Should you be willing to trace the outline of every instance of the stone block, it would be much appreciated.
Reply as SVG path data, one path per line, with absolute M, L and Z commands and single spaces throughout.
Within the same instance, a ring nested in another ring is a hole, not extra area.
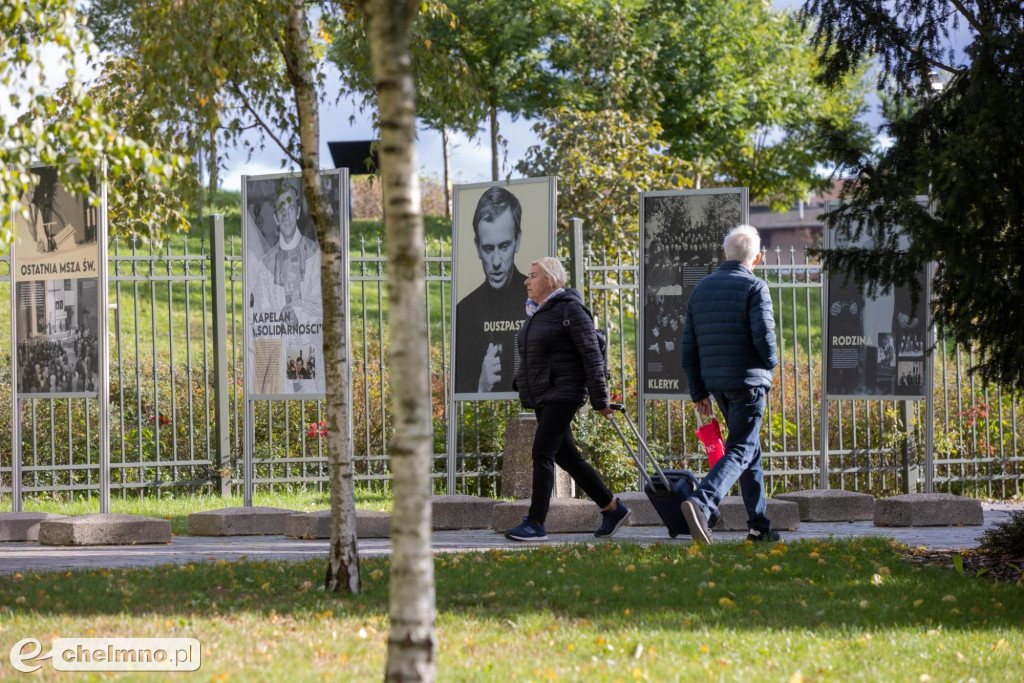
M 545 526 L 547 533 L 591 533 L 599 528 L 602 521 L 599 508 L 593 501 L 570 498 L 552 498 Z M 530 506 L 530 500 L 525 500 L 495 504 L 492 509 L 492 528 L 500 532 L 519 525 L 527 514 Z
M 390 538 L 390 532 L 391 514 L 386 512 L 357 509 L 357 536 L 360 538 Z
M 433 530 L 440 530 L 485 529 L 490 528 L 491 516 L 491 510 L 497 501 L 493 499 L 464 495 L 444 495 L 432 497 Z
M 0 542 L 19 541 L 38 541 L 40 523 L 45 520 L 62 518 L 65 516 L 48 513 L 23 512 L 2 512 L 0 516 Z
M 874 514 L 875 498 L 868 494 L 832 489 L 810 489 L 776 495 L 774 499 L 792 502 L 798 505 L 801 522 L 842 522 L 872 520 Z
M 533 470 L 532 447 L 537 424 L 535 416 L 531 413 L 524 413 L 507 421 L 503 456 L 501 494 L 503 498 L 521 499 L 530 497 L 532 493 L 532 474 Z M 555 467 L 556 477 L 554 497 L 574 497 L 574 484 L 569 474 L 560 468 Z
M 163 544 L 172 542 L 171 525 L 169 520 L 143 517 L 125 514 L 91 514 L 46 520 L 40 522 L 38 538 L 41 545 L 67 546 Z
M 618 498 L 630 508 L 631 514 L 627 522 L 629 526 L 659 526 L 664 524 L 647 495 L 642 492 L 625 492 L 618 494 Z
M 271 507 L 256 506 L 252 507 L 232 507 L 190 514 L 187 518 L 188 534 L 196 536 L 229 536 L 278 535 L 284 533 L 284 523 L 288 516 L 295 514 L 299 511 Z
M 873 518 L 875 526 L 888 526 L 897 527 L 982 525 L 984 521 L 983 509 L 980 500 L 941 493 L 924 494 L 916 493 L 883 498 L 876 501 Z
M 322 510 L 308 513 L 296 513 L 286 517 L 284 525 L 284 536 L 305 539 L 330 539 L 331 510 Z M 390 513 L 356 509 L 357 525 L 356 532 L 358 538 L 388 538 L 390 534 Z
M 747 531 L 748 516 L 742 498 L 738 496 L 727 496 L 723 500 L 719 508 L 720 517 L 714 527 L 715 531 Z M 771 522 L 772 528 L 779 531 L 790 530 L 797 530 L 800 526 L 800 517 L 798 504 L 774 498 L 768 498 L 766 514 Z

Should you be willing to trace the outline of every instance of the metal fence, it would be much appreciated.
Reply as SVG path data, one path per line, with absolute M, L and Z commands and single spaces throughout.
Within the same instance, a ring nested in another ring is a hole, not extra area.
M 242 300 L 240 243 L 211 228 L 211 234 L 154 248 L 133 242 L 113 242 L 110 257 L 111 492 L 116 497 L 238 492 L 242 477 Z M 884 494 L 924 489 L 924 402 L 830 400 L 827 435 L 820 433 L 821 281 L 818 266 L 796 251 L 775 250 L 757 270 L 768 282 L 775 306 L 780 360 L 762 434 L 767 487 L 773 492 L 821 486 L 821 438 L 827 438 L 826 480 L 830 487 Z M 976 353 L 940 338 L 935 365 L 935 445 L 931 474 L 936 490 L 998 498 L 1023 495 L 1024 467 L 1021 396 L 977 381 L 967 372 Z M 448 243 L 429 245 L 425 254 L 426 292 L 433 413 L 435 491 L 445 493 L 449 470 L 454 472 L 455 492 L 493 496 L 499 491 L 505 423 L 519 412 L 517 402 L 458 402 L 454 416 L 448 415 L 448 347 L 451 288 L 451 253 Z M 683 401 L 646 401 L 641 410 L 637 397 L 637 263 L 582 248 L 578 235 L 572 271 L 600 325 L 609 332 L 614 394 L 636 416 L 640 411 L 652 449 L 667 464 L 703 471 L 704 458 L 695 441 L 693 413 Z M 372 488 L 389 485 L 388 439 L 392 426 L 388 388 L 386 259 L 380 242 L 359 242 L 350 261 L 353 442 L 357 480 Z M 89 497 L 99 494 L 97 401 L 47 399 L 22 401 L 22 489 L 26 496 Z M 257 489 L 325 488 L 328 470 L 321 435 L 322 405 L 317 401 L 265 401 L 254 404 L 254 482 Z M 609 476 L 636 483 L 626 458 L 602 420 L 580 417 L 579 443 Z M 11 380 L 8 354 L 0 365 L 0 421 L 0 497 L 11 494 Z M 0 300 L 10 292 L 9 260 L 0 258 Z M 458 425 L 457 453 L 445 453 L 449 417 Z M 10 334 L 10 320 L 0 313 L 0 334 Z

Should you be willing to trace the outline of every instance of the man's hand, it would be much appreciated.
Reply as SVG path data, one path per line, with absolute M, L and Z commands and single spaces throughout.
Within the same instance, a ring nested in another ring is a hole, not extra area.
M 482 363 L 478 387 L 478 392 L 491 392 L 494 386 L 501 378 L 501 363 L 500 354 L 502 350 L 502 344 L 489 343 L 487 352 Z
M 695 408 L 700 415 L 706 418 L 711 417 L 712 413 L 712 405 L 709 397 L 706 397 L 694 403 Z
M 597 411 L 603 416 L 608 419 L 612 419 L 615 411 L 611 407 L 607 406 Z

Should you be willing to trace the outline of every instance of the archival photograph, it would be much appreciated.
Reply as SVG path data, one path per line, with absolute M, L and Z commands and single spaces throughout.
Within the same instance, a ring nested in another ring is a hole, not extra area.
M 729 230 L 744 222 L 747 213 L 745 188 L 724 188 L 705 191 L 671 191 L 644 193 L 641 198 L 641 228 L 643 308 L 642 312 L 643 346 L 641 376 L 643 397 L 684 399 L 690 396 L 682 365 L 680 343 L 688 298 L 699 280 L 718 268 L 722 261 L 722 243 Z
M 97 284 L 99 249 L 97 238 L 100 207 L 91 205 L 85 198 L 67 192 L 59 182 L 56 169 L 48 166 L 31 169 L 37 178 L 36 185 L 21 199 L 25 212 L 15 214 L 16 238 L 12 268 L 15 278 L 15 332 L 17 360 L 17 390 L 21 398 L 73 396 L 97 396 L 99 382 L 99 292 Z
M 96 278 L 24 281 L 16 284 L 17 310 L 17 389 L 20 398 L 97 395 L 99 383 L 99 357 L 98 320 L 99 298 Z
M 918 398 L 924 396 L 923 373 L 926 335 L 928 331 L 926 297 L 926 272 L 918 274 L 919 300 L 914 302 L 910 284 L 877 290 L 874 296 L 867 296 L 868 286 L 860 287 L 842 272 L 832 271 L 827 276 L 826 324 L 827 332 L 824 346 L 827 360 L 826 390 L 828 395 L 838 397 L 871 397 Z M 872 238 L 865 234 L 855 241 L 833 228 L 827 231 L 827 244 L 840 248 L 847 246 L 870 248 Z
M 553 254 L 555 229 L 555 181 L 551 177 L 526 180 L 456 186 L 454 195 L 455 217 L 454 241 L 456 266 L 453 289 L 455 305 L 453 359 L 455 396 L 457 400 L 518 398 L 511 385 L 518 360 L 516 336 L 525 319 L 525 280 L 531 261 Z
M 323 324 L 319 245 L 298 175 L 247 178 L 243 186 L 245 259 L 244 272 L 248 350 L 249 392 L 252 397 L 298 394 L 315 397 L 325 394 L 324 373 L 314 373 L 311 367 L 322 354 L 322 328 Z M 323 173 L 322 178 L 332 213 L 341 222 L 342 215 L 340 177 L 339 173 Z

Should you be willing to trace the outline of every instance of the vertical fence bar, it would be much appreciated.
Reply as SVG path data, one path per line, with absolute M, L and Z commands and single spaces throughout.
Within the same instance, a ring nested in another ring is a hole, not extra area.
M 584 266 L 583 243 L 583 220 L 575 217 L 569 219 L 572 235 L 571 245 L 572 277 L 573 287 L 582 293 L 584 290 Z
M 11 449 L 12 453 L 12 512 L 18 513 L 22 511 L 22 436 L 21 401 L 18 394 L 17 377 L 18 370 L 17 359 L 17 292 L 15 272 L 16 259 L 15 254 L 15 243 L 13 239 L 9 248 L 9 280 L 10 302 L 11 347 L 13 351 L 11 355 L 12 435 Z M 14 223 L 13 208 L 10 212 L 10 222 Z
M 106 514 L 110 512 L 110 472 L 109 395 L 109 343 L 108 236 L 106 170 L 105 165 L 102 172 L 100 212 L 98 210 L 98 229 L 97 240 L 100 252 L 97 262 L 99 309 L 97 317 L 99 348 L 99 384 L 97 388 L 99 403 L 99 464 L 100 512 Z M 85 422 L 89 425 L 88 399 L 86 399 Z M 69 464 L 72 457 L 69 448 Z
M 221 496 L 230 495 L 229 478 L 224 476 L 225 465 L 231 454 L 228 394 L 228 372 L 226 291 L 228 284 L 225 277 L 225 252 L 222 214 L 215 214 L 210 217 L 210 232 L 213 305 L 214 411 L 213 431 L 215 435 L 213 446 L 213 453 L 216 470 L 215 477 L 217 488 Z

